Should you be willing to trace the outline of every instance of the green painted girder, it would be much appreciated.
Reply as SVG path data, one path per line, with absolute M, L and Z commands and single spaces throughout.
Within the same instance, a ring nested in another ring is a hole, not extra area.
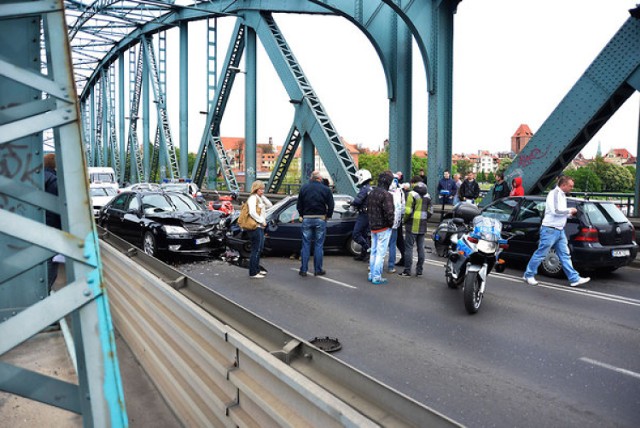
M 507 179 L 517 176 L 522 176 L 525 194 L 539 194 L 545 190 L 585 146 L 605 123 L 640 86 L 640 20 L 630 17 L 599 54 L 519 154 L 515 157 L 513 162 L 506 172 Z
M 192 180 L 201 188 L 206 170 L 207 158 L 210 153 L 208 149 L 212 147 L 216 149 L 210 154 L 213 154 L 223 170 L 227 188 L 231 191 L 238 191 L 239 187 L 228 158 L 220 140 L 220 126 L 237 73 L 238 67 L 242 57 L 245 44 L 245 26 L 237 19 L 232 35 L 221 74 L 220 84 L 209 107 L 202 137 L 192 174 Z
M 168 116 L 166 106 L 166 94 L 162 87 L 160 77 L 160 69 L 157 62 L 153 46 L 153 41 L 151 35 L 146 35 L 141 39 L 146 67 L 150 70 L 150 78 L 155 100 L 156 109 L 158 117 L 158 123 L 160 139 L 160 148 L 164 153 L 165 157 L 169 162 L 169 170 L 170 178 L 178 178 L 180 175 L 178 162 L 174 145 Z
M 246 12 L 244 16 L 246 24 L 254 28 L 263 45 L 291 100 L 296 107 L 296 116 L 301 117 L 306 129 L 326 167 L 333 179 L 338 192 L 356 195 L 356 167 L 349 152 L 341 141 L 339 136 L 318 98 L 272 17 L 269 13 Z
M 286 174 L 294 158 L 296 150 L 299 146 L 301 139 L 301 133 L 295 125 L 290 128 L 287 138 L 287 142 L 283 147 L 278 157 L 275 167 L 272 172 L 266 187 L 268 193 L 277 193 L 283 183 Z

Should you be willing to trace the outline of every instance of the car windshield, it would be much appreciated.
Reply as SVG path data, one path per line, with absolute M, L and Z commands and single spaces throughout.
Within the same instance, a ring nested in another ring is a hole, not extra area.
M 195 203 L 193 199 L 186 195 L 179 193 L 168 193 L 167 195 L 170 199 L 175 208 L 176 211 L 192 211 L 201 210 L 201 207 Z
M 170 199 L 163 194 L 148 194 L 142 196 L 142 206 L 145 213 L 172 212 L 176 210 L 174 206 L 171 204 Z
M 628 220 L 624 214 L 612 203 L 602 203 L 586 202 L 581 205 L 580 209 L 588 220 L 590 224 L 594 225 L 603 224 L 611 224 L 628 222 Z
M 92 197 L 109 196 L 113 196 L 117 194 L 117 192 L 114 188 L 110 187 L 94 187 L 90 188 L 90 196 Z
M 266 211 L 267 216 L 268 215 L 273 212 L 277 210 L 281 207 L 287 204 L 288 202 L 291 198 L 292 197 L 288 196 L 276 203 Z

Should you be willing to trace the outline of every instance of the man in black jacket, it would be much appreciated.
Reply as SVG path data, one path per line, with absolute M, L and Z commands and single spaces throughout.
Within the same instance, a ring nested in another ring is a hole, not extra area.
M 326 219 L 332 217 L 334 208 L 334 200 L 330 188 L 322 183 L 322 177 L 319 171 L 312 171 L 310 181 L 301 187 L 297 202 L 297 209 L 302 220 L 302 240 L 300 276 L 306 277 L 310 255 L 311 240 L 315 241 L 314 248 L 314 276 L 324 275 L 326 272 L 323 268 L 323 247 L 326 235 Z
M 480 188 L 475 178 L 475 174 L 472 172 L 468 172 L 466 179 L 462 183 L 459 189 L 459 195 L 460 201 L 465 202 L 475 203 L 475 199 L 479 198 L 480 192 Z
M 493 189 L 493 201 L 506 197 L 510 195 L 511 190 L 508 185 L 504 179 L 504 174 L 501 172 L 497 172 L 495 175 L 496 182 Z
M 393 196 L 388 191 L 390 185 L 393 180 L 393 174 L 389 171 L 385 171 L 378 176 L 378 186 L 373 189 L 370 194 L 367 202 L 367 206 L 369 218 L 369 224 L 371 231 L 371 247 L 369 280 L 374 284 L 385 284 L 388 280 L 382 277 L 384 260 L 389 244 L 395 217 L 395 209 L 393 201 Z

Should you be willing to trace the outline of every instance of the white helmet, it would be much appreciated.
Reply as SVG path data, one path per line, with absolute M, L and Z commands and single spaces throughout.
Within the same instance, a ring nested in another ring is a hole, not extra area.
M 372 175 L 371 175 L 370 171 L 369 171 L 365 169 L 361 169 L 355 173 L 358 180 L 356 184 L 357 186 L 361 186 L 363 184 L 367 181 L 372 179 Z

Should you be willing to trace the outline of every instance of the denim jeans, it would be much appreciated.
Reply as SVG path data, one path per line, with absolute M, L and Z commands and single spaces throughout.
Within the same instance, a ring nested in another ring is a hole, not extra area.
M 362 247 L 363 252 L 362 254 L 366 256 L 366 252 L 370 247 L 369 241 L 367 237 L 367 232 L 369 228 L 368 214 L 360 213 L 356 219 L 353 232 L 353 240 Z
M 540 230 L 540 238 L 538 247 L 532 256 L 527 266 L 524 276 L 527 278 L 535 276 L 539 266 L 545 258 L 551 248 L 554 248 L 564 271 L 570 283 L 577 282 L 580 277 L 578 273 L 573 267 L 569 250 L 568 243 L 564 230 L 560 230 L 550 227 L 542 226 Z
M 382 277 L 382 273 L 385 255 L 389 246 L 389 241 L 392 229 L 390 228 L 383 231 L 375 233 L 371 232 L 371 239 L 372 241 L 370 259 L 370 272 L 369 274 L 373 282 L 379 281 Z
M 396 228 L 397 229 L 392 229 L 391 235 L 389 241 L 389 250 L 388 265 L 388 269 L 389 271 L 393 269 L 394 269 L 395 265 L 396 253 L 396 245 L 398 234 L 398 229 Z
M 254 276 L 260 272 L 260 255 L 263 249 L 264 243 L 264 228 L 259 227 L 252 231 L 248 231 L 249 238 L 251 243 L 251 252 L 249 260 L 249 275 Z
M 320 218 L 303 218 L 302 225 L 302 238 L 301 261 L 300 272 L 307 272 L 310 255 L 311 241 L 314 240 L 314 272 L 319 274 L 323 269 L 323 248 L 326 235 L 326 221 Z
M 425 234 L 416 234 L 406 231 L 405 235 L 404 272 L 411 273 L 411 270 L 413 258 L 413 250 L 414 242 L 417 246 L 418 259 L 416 266 L 416 274 L 422 274 L 423 270 L 423 266 L 425 259 L 425 251 L 424 244 Z

